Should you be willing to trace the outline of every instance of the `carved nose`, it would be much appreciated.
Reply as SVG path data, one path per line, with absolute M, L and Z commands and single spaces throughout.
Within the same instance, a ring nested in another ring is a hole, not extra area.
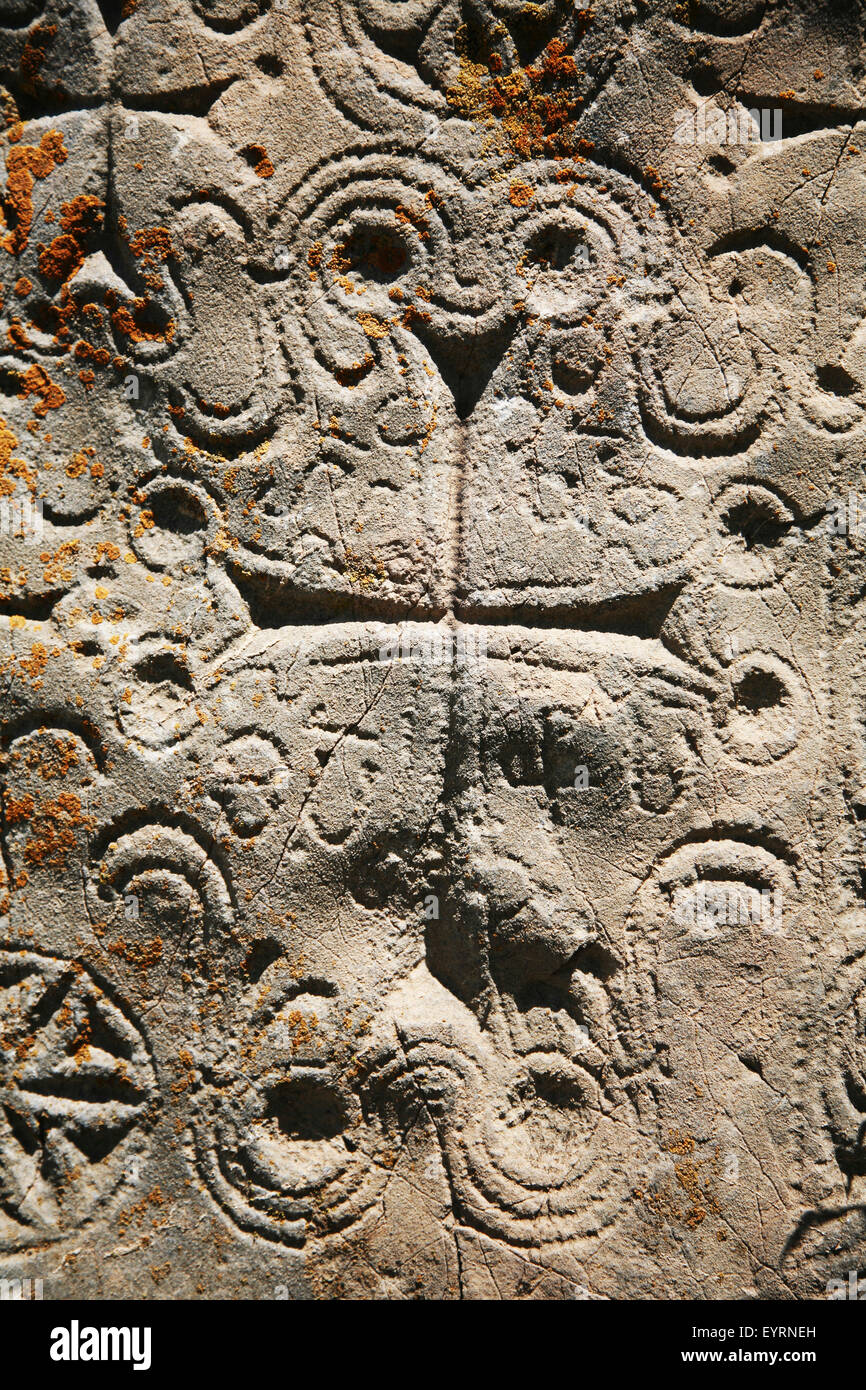
M 465 421 L 472 414 L 513 337 L 518 320 L 515 314 L 499 321 L 493 326 L 481 326 L 474 322 L 442 327 L 420 317 L 412 323 L 413 332 L 429 353 L 453 397 L 458 418 Z

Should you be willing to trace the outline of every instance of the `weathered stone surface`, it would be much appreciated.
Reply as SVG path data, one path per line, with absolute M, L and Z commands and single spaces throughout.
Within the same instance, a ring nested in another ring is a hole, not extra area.
M 861 5 L 602 0 L 583 11 L 561 0 L 0 0 L 0 79 L 4 93 L 0 390 L 0 668 L 3 672 L 0 993 L 0 1273 L 41 1277 L 52 1297 L 725 1299 L 825 1297 L 829 1281 L 862 1267 L 866 1225 L 866 921 L 864 672 L 866 360 L 866 103 Z

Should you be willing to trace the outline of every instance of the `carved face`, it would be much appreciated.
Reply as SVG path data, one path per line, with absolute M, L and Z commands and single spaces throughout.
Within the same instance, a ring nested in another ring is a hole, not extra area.
M 445 1293 L 510 1261 L 507 1288 L 596 1289 L 611 1297 L 800 1292 L 842 1225 L 856 1251 L 863 1166 L 863 742 L 858 469 L 866 423 L 861 131 L 806 126 L 859 107 L 857 58 L 818 91 L 814 67 L 781 101 L 798 134 L 754 148 L 688 146 L 674 135 L 697 105 L 728 139 L 728 101 L 766 79 L 787 7 L 698 5 L 691 26 L 643 6 L 500 0 L 181 0 L 153 26 L 153 6 L 85 6 L 87 22 L 0 0 L 0 67 L 24 113 L 4 136 L 0 572 L 3 947 L 0 958 L 0 1238 L 16 1251 L 87 1228 L 100 1252 L 114 1222 L 138 1220 L 142 1177 L 263 1269 L 293 1246 L 328 1294 Z

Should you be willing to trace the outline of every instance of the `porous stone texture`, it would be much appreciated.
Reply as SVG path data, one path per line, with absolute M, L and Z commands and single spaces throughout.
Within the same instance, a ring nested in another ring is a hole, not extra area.
M 3 908 L 0 981 L 0 1277 L 42 1277 L 46 1297 L 627 1299 L 825 1298 L 828 1281 L 863 1267 L 866 1232 L 866 898 L 863 675 L 866 389 L 866 93 L 863 9 L 855 0 L 598 0 L 583 10 L 560 0 L 0 0 L 0 81 L 3 85 L 0 626 Z

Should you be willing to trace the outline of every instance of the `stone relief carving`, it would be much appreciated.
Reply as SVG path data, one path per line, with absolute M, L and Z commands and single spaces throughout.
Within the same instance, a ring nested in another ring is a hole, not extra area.
M 0 201 L 0 668 L 3 677 L 0 1010 L 0 1239 L 9 1255 L 72 1235 L 93 1296 L 268 1296 L 277 1282 L 326 1298 L 813 1298 L 862 1256 L 864 1233 L 864 795 L 862 449 L 866 418 L 863 240 L 866 115 L 856 27 L 831 5 L 515 4 L 508 0 L 0 0 L 4 172 Z

